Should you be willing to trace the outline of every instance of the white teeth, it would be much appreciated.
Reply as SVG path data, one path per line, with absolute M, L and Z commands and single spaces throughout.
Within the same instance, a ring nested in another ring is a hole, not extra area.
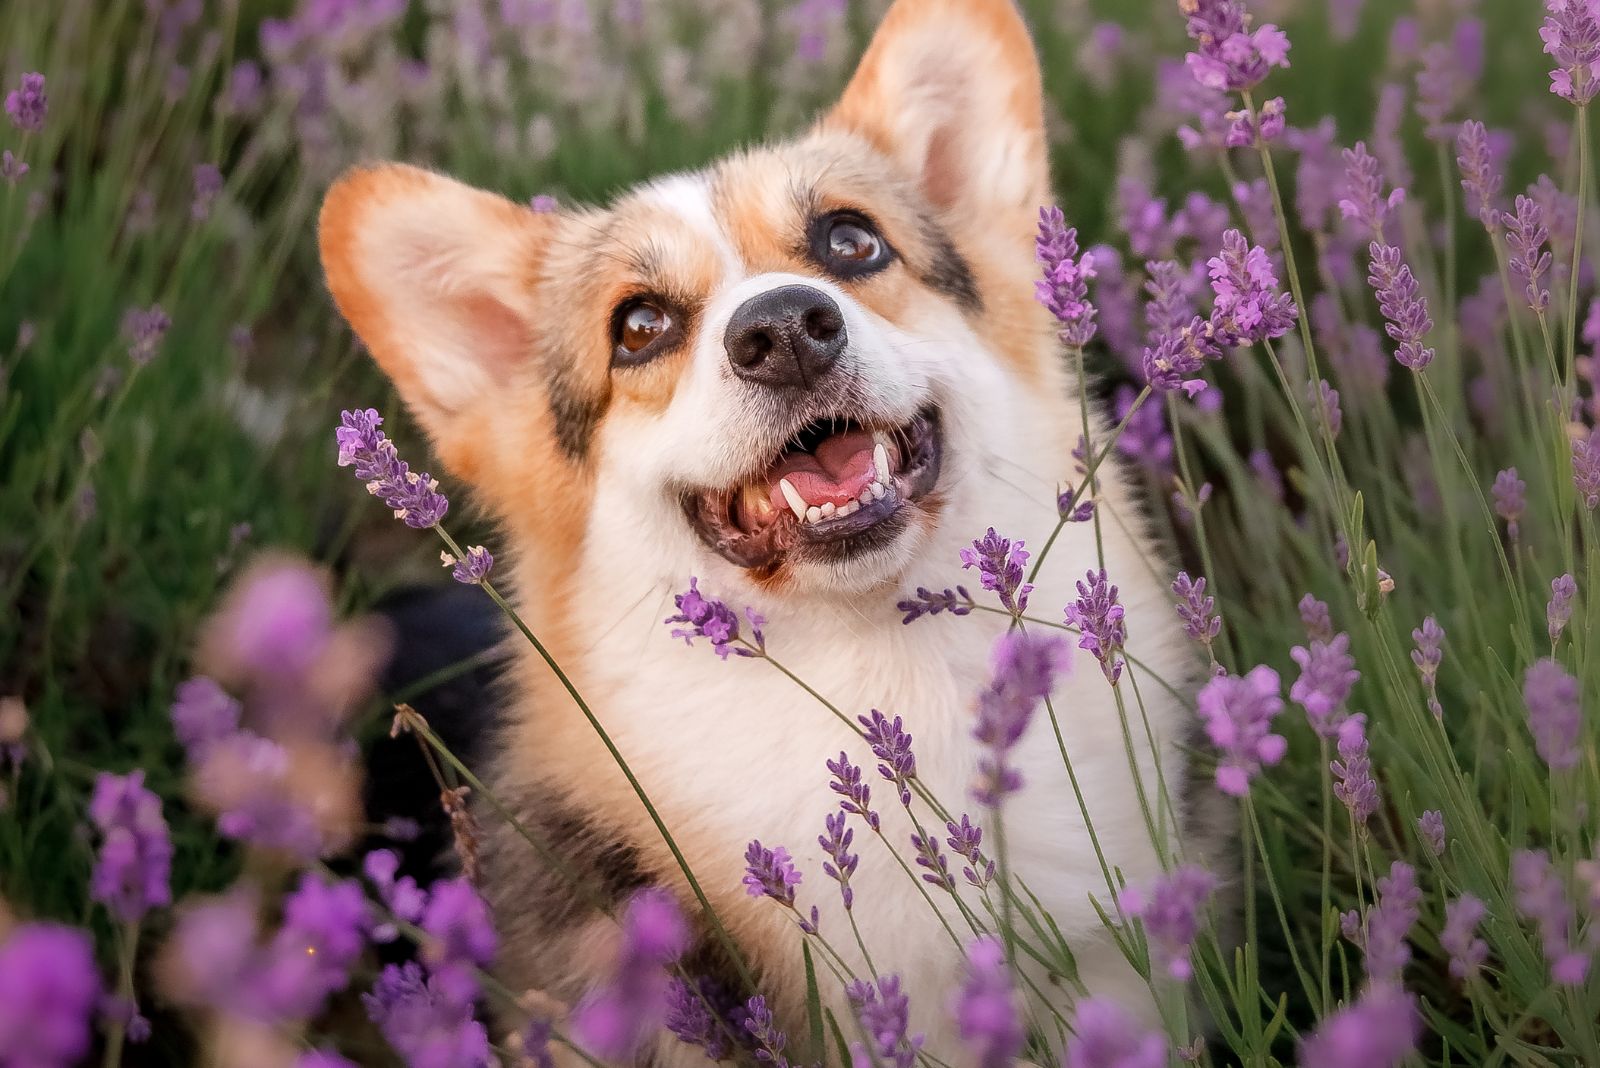
M 824 518 L 832 517 L 839 509 L 831 502 L 826 502 L 819 506 L 821 516 Z
M 878 482 L 874 482 L 868 487 L 867 491 L 874 500 L 881 500 L 886 496 L 887 491 L 884 485 Z
M 797 519 L 803 522 L 807 519 L 808 509 L 805 501 L 790 482 L 785 478 L 780 480 L 780 489 L 784 498 L 795 515 Z
M 816 506 L 811 506 L 806 510 L 805 517 L 806 522 L 817 523 L 822 519 L 822 513 L 820 507 Z
M 880 437 L 876 442 L 874 449 L 875 480 L 879 482 L 886 482 L 891 476 L 886 445 Z
M 845 517 L 853 514 L 860 509 L 860 501 L 853 499 L 843 507 L 839 509 L 837 513 L 839 517 Z

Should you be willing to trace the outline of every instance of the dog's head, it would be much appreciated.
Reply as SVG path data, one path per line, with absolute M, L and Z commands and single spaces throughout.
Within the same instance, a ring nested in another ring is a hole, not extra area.
M 1050 196 L 1038 61 L 1013 0 L 897 0 L 839 103 L 802 137 L 637 187 L 606 208 L 539 212 L 422 170 L 392 165 L 354 171 L 330 191 L 321 222 L 322 257 L 336 302 L 429 432 L 442 460 L 538 552 L 569 552 L 598 523 L 636 533 L 641 554 L 661 548 L 678 574 L 720 557 L 771 590 L 859 592 L 900 578 L 942 522 L 978 529 L 994 515 L 991 480 L 979 474 L 984 443 L 1017 395 L 1057 388 L 1049 321 L 1032 299 L 1035 212 Z

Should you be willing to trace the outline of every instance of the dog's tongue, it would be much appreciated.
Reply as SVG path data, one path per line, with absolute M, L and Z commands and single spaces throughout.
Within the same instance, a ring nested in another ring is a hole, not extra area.
M 787 478 L 809 506 L 831 502 L 838 507 L 857 497 L 874 478 L 874 438 L 868 430 L 852 430 L 831 436 L 817 445 L 813 453 L 795 452 L 785 455 L 768 473 L 771 503 L 779 511 L 790 510 L 779 486 L 780 480 Z

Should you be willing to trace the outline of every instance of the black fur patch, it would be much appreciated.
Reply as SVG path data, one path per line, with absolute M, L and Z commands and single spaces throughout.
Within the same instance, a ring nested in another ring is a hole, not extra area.
M 941 228 L 930 222 L 925 225 L 923 239 L 932 250 L 931 265 L 919 275 L 920 280 L 931 288 L 953 299 L 968 313 L 977 314 L 983 311 L 983 301 L 970 267 Z
M 605 408 L 604 400 L 585 395 L 559 373 L 550 378 L 548 389 L 550 408 L 557 440 L 563 451 L 574 461 L 581 462 L 587 458 L 594 434 Z

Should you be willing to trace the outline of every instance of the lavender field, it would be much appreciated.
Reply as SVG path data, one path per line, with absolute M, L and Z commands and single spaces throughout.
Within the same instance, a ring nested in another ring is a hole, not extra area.
M 188 1064 L 238 1068 L 569 1066 L 721 1061 L 747 1068 L 1159 1068 L 1171 1065 L 1600 1065 L 1600 595 L 1600 173 L 1589 107 L 1600 90 L 1600 0 L 1021 0 L 1043 68 L 1055 203 L 1038 205 L 1036 293 L 1108 434 L 1084 438 L 1056 487 L 1032 487 L 1053 520 L 1047 540 L 979 525 L 940 573 L 903 576 L 901 637 L 1000 621 L 989 681 L 971 694 L 980 776 L 964 796 L 934 796 L 916 707 L 838 707 L 786 658 L 786 619 L 694 573 L 677 576 L 664 623 L 686 660 L 785 677 L 862 744 L 813 771 L 833 792 L 810 841 L 739 843 L 743 886 L 704 886 L 607 730 L 608 710 L 561 667 L 571 636 L 548 633 L 508 578 L 517 547 L 440 467 L 424 433 L 330 301 L 318 252 L 318 211 L 339 174 L 369 160 L 405 160 L 555 214 L 805 127 L 838 97 L 891 0 L 11 0 L 0 5 L 0 991 L 0 1068 Z M 598 735 L 681 870 L 605 910 L 606 977 L 572 999 L 518 987 L 504 958 L 514 917 L 486 903 L 479 858 L 508 840 L 560 868 L 560 852 L 497 798 L 461 703 L 491 705 L 501 649 L 533 649 L 578 728 Z M 1059 677 L 1114 698 L 1130 765 L 1157 696 L 1185 710 L 1198 804 L 1229 846 L 1203 860 L 1164 839 L 1183 784 L 1141 780 L 1136 825 L 1157 843 L 1159 875 L 1131 880 L 1103 853 L 1050 694 Z M 1138 999 L 1085 986 L 1074 944 L 1008 861 L 1003 810 L 1030 782 L 1011 750 L 1024 730 L 1053 731 L 1094 851 L 1092 908 Z M 856 922 L 852 876 L 869 857 L 892 856 L 910 906 L 937 916 L 963 961 L 946 988 L 879 952 L 889 933 Z M 785 1014 L 710 903 L 730 892 L 772 910 L 804 954 L 803 1012 Z M 1161 548 L 1136 563 L 1169 594 L 1160 616 L 1122 603 L 1104 545 L 1148 524 Z M 1063 604 L 1042 596 L 1060 536 L 1092 527 L 1099 558 Z M 1141 659 L 1140 635 L 1178 623 L 1190 666 L 1174 675 Z M 701 936 L 732 960 L 727 985 L 697 972 Z M 959 1055 L 923 1043 L 919 1011 L 949 1022 Z M 1133 505 L 1100 493 L 1111 470 L 1137 489 Z

